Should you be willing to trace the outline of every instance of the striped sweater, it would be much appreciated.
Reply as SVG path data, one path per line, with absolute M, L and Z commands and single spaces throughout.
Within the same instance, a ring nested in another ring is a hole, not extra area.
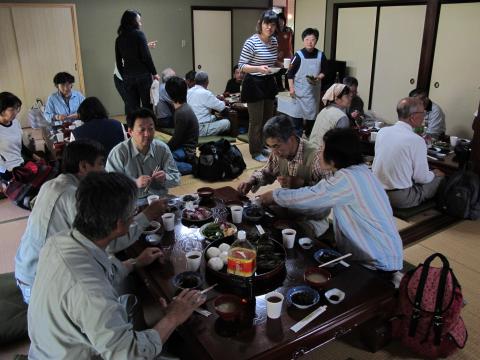
M 245 65 L 258 66 L 266 65 L 270 67 L 274 66 L 277 59 L 278 47 L 278 43 L 276 38 L 272 36 L 266 45 L 260 38 L 258 34 L 255 34 L 246 40 L 241 52 L 239 62 L 239 67 L 242 71 Z M 263 76 L 266 74 L 258 73 L 250 73 L 253 75 Z

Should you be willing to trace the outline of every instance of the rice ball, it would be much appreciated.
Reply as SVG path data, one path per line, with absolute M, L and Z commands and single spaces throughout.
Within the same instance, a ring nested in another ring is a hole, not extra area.
M 224 251 L 225 252 L 220 253 L 219 257 L 223 262 L 226 265 L 228 262 L 228 252 Z
M 207 251 L 207 257 L 210 258 L 218 257 L 220 255 L 221 251 L 216 247 L 210 247 Z
M 220 271 L 223 268 L 224 264 L 221 258 L 217 257 L 212 257 L 208 262 L 208 266 L 212 269 L 216 271 Z
M 226 244 L 227 243 L 223 243 L 218 246 L 220 247 L 218 247 L 221 253 L 226 252 L 228 252 L 230 248 L 230 245 Z

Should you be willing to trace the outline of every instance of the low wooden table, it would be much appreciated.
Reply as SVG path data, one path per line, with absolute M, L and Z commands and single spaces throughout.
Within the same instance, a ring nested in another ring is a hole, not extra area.
M 184 349 L 188 349 L 189 358 L 202 359 L 285 359 L 297 358 L 349 332 L 356 327 L 374 318 L 385 318 L 389 316 L 394 305 L 394 290 L 393 286 L 370 271 L 357 264 L 350 262 L 351 266 L 346 268 L 342 264 L 330 269 L 333 276 L 327 288 L 339 288 L 347 294 L 345 300 L 337 305 L 328 304 L 327 311 L 297 333 L 291 332 L 290 327 L 315 309 L 300 310 L 288 308 L 286 302 L 279 320 L 267 319 L 264 293 L 276 289 L 285 295 L 290 286 L 303 284 L 303 272 L 308 267 L 318 265 L 313 258 L 314 251 L 323 246 L 316 244 L 311 250 L 303 250 L 296 244 L 294 249 L 287 251 L 286 276 L 278 282 L 272 282 L 271 287 L 256 297 L 256 315 L 253 321 L 253 326 L 241 329 L 234 335 L 223 337 L 221 329 L 222 323 L 215 311 L 213 304 L 215 297 L 226 290 L 218 286 L 208 293 L 208 298 L 204 307 L 213 314 L 207 317 L 194 313 L 189 320 L 178 329 L 185 342 Z M 156 299 L 163 296 L 169 301 L 176 293 L 171 281 L 172 276 L 186 270 L 185 253 L 197 244 L 206 245 L 197 229 L 189 228 L 178 222 L 174 233 L 166 233 L 161 246 L 169 252 L 169 261 L 163 265 L 156 263 L 137 271 L 152 296 Z M 238 193 L 231 187 L 216 189 L 216 195 L 231 199 L 239 198 Z M 128 256 L 137 256 L 147 244 L 140 240 L 127 250 Z M 213 210 L 225 214 L 225 210 L 222 202 L 218 200 Z M 252 224 L 242 223 L 237 228 L 247 230 L 253 228 Z M 271 219 L 262 224 L 266 231 L 271 230 Z M 201 267 L 201 274 L 205 276 L 205 260 Z M 327 304 L 323 297 L 318 306 Z M 205 288 L 212 284 L 204 283 Z
M 434 160 L 428 157 L 428 161 L 430 168 L 435 169 L 435 168 L 440 170 L 446 174 L 446 175 L 450 175 L 455 172 L 459 170 L 459 164 L 458 162 L 454 160 L 455 156 L 455 153 L 449 153 L 444 159 L 440 160 Z

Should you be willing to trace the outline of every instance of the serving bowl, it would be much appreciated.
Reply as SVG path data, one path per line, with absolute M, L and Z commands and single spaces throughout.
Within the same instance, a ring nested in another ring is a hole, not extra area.
M 207 240 L 213 241 L 221 239 L 228 237 L 233 236 L 237 233 L 237 228 L 234 224 L 227 222 L 210 222 L 204 225 L 199 229 L 200 234 L 204 236 Z
M 181 290 L 186 289 L 200 289 L 203 283 L 203 280 L 199 273 L 191 271 L 187 271 L 178 274 L 172 279 L 172 283 L 176 288 Z

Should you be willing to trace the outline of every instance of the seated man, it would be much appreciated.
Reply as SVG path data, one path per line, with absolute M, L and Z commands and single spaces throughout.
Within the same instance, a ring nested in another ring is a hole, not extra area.
M 230 126 L 230 121 L 227 119 L 223 119 L 217 120 L 216 116 L 212 114 L 212 111 L 223 112 L 226 108 L 225 103 L 217 98 L 212 92 L 207 89 L 209 82 L 208 75 L 206 72 L 200 71 L 195 76 L 195 86 L 189 89 L 187 93 L 187 101 L 197 117 L 199 124 L 199 136 L 208 136 L 221 134 L 229 130 Z
M 44 115 L 46 120 L 51 122 L 56 121 L 72 121 L 78 119 L 77 109 L 85 98 L 79 91 L 71 90 L 76 79 L 70 74 L 65 72 L 61 72 L 56 74 L 53 80 L 54 84 L 57 89 L 57 91 L 48 97 L 45 107 Z
M 145 108 L 141 108 L 128 115 L 127 120 L 128 132 L 131 138 L 117 145 L 110 153 L 107 160 L 106 170 L 110 172 L 118 172 L 126 174 L 135 181 L 139 190 L 139 198 L 144 198 L 150 194 L 154 194 L 162 196 L 167 194 L 169 188 L 179 185 L 180 179 L 180 175 L 172 155 L 167 145 L 158 140 L 154 139 L 155 130 L 154 127 L 154 115 L 151 110 Z
M 375 145 L 375 156 L 372 169 L 374 173 L 380 181 L 387 192 L 391 205 L 397 208 L 408 208 L 416 206 L 429 199 L 434 197 L 444 175 L 440 170 L 429 171 L 427 159 L 427 147 L 423 138 L 414 133 L 413 129 L 422 125 L 424 120 L 425 112 L 423 103 L 418 99 L 412 97 L 401 99 L 397 106 L 397 112 L 399 120 L 395 125 L 383 128 L 378 132 Z
M 75 193 L 81 179 L 91 172 L 104 170 L 104 150 L 99 143 L 89 140 L 78 140 L 67 145 L 63 153 L 63 173 L 56 178 L 45 183 L 41 188 L 20 243 L 15 259 L 15 276 L 17 280 L 17 284 L 22 292 L 25 303 L 29 303 L 31 288 L 34 282 L 39 254 L 47 239 L 57 233 L 71 228 L 76 214 L 76 205 Z M 125 248 L 138 239 L 144 229 L 148 226 L 150 221 L 159 216 L 164 211 L 165 205 L 160 201 L 154 203 L 134 218 L 134 226 L 130 226 L 128 236 L 118 239 L 111 251 L 118 251 Z
M 295 132 L 295 127 L 291 119 L 284 115 L 279 115 L 268 120 L 264 126 L 263 130 L 263 134 L 266 144 L 272 151 L 267 163 L 263 169 L 255 171 L 248 181 L 240 183 L 238 187 L 238 191 L 243 194 L 247 194 L 251 189 L 254 193 L 262 186 L 271 184 L 277 179 L 282 187 L 294 189 L 306 186 L 311 186 L 317 183 L 323 178 L 331 173 L 321 169 L 321 152 L 305 140 L 298 137 Z M 331 209 L 327 208 L 322 211 L 316 211 L 312 214 L 301 213 L 306 219 L 300 221 L 300 225 L 310 234 L 315 237 L 321 236 L 328 228 L 328 221 L 325 219 L 328 215 Z
M 198 143 L 199 129 L 198 121 L 190 106 L 186 103 L 187 91 L 187 85 L 185 81 L 179 77 L 174 76 L 168 79 L 165 87 L 168 95 L 172 100 L 175 109 L 174 118 L 175 130 L 173 135 L 167 144 L 172 152 L 173 157 L 180 172 L 183 175 L 192 173 L 194 163 L 196 156 L 196 148 Z
M 364 117 L 364 103 L 362 99 L 358 95 L 358 81 L 355 77 L 347 76 L 343 80 L 343 84 L 349 87 L 352 95 L 350 106 L 347 108 L 346 112 L 352 124 L 361 124 Z
M 105 250 L 114 239 L 127 233 L 133 218 L 137 191 L 135 183 L 122 173 L 91 173 L 82 180 L 77 191 L 77 213 L 71 230 L 61 232 L 49 239 L 41 252 L 28 313 L 29 336 L 31 341 L 29 359 L 91 359 L 95 358 L 112 359 L 153 359 L 160 354 L 162 347 L 176 327 L 188 319 L 194 310 L 205 301 L 205 296 L 194 290 L 184 290 L 172 300 L 166 309 L 164 317 L 149 329 L 136 332 L 128 318 L 134 312 L 128 300 L 134 300 L 133 295 L 120 297 L 113 285 L 135 268 L 149 265 L 163 255 L 159 248 L 148 248 L 135 259 L 129 259 L 121 263 L 114 258 L 110 258 Z M 166 301 L 161 298 L 160 303 L 166 307 Z
M 441 136 L 445 135 L 446 128 L 445 119 L 445 115 L 442 109 L 435 103 L 428 98 L 427 90 L 417 88 L 413 90 L 409 93 L 409 97 L 413 97 L 417 98 L 422 101 L 426 112 L 425 117 L 425 122 L 426 128 L 425 133 L 435 139 L 439 139 Z
M 268 205 L 274 203 L 287 208 L 298 209 L 320 210 L 332 206 L 334 219 L 333 223 L 336 244 L 341 254 L 352 253 L 352 259 L 361 263 L 366 267 L 377 271 L 380 276 L 392 279 L 394 272 L 403 269 L 403 246 L 392 213 L 392 209 L 381 184 L 364 163 L 360 149 L 360 142 L 357 135 L 353 130 L 336 128 L 327 132 L 324 137 L 323 166 L 331 169 L 335 174 L 331 177 L 320 181 L 316 185 L 299 189 L 277 189 L 261 195 L 262 203 Z
M 157 105 L 154 110 L 157 117 L 155 124 L 157 129 L 164 128 L 170 128 L 174 127 L 173 116 L 174 109 L 172 101 L 165 90 L 165 85 L 168 79 L 176 75 L 175 71 L 171 68 L 167 68 L 161 72 L 161 82 L 159 90 L 159 101 Z
M 235 93 L 240 93 L 242 81 L 243 81 L 243 74 L 239 68 L 238 64 L 234 66 L 233 71 L 233 76 L 232 78 L 228 80 L 224 93 L 224 96 L 228 96 Z

